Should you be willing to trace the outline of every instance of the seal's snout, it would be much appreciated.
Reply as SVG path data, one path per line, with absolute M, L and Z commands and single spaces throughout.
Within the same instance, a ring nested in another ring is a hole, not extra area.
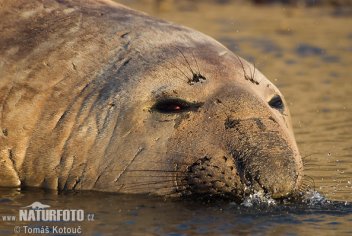
M 188 167 L 187 174 L 187 193 L 193 195 L 201 195 L 206 197 L 213 196 L 219 196 L 241 201 L 245 195 L 257 191 L 262 191 L 274 198 L 282 198 L 293 194 L 297 189 L 300 179 L 299 171 L 296 167 L 294 154 L 285 148 L 277 151 L 277 155 L 271 155 L 263 150 L 258 150 L 254 153 L 250 153 L 251 147 L 247 151 L 232 151 L 232 155 L 226 156 L 205 156 L 198 160 Z M 244 147 L 242 150 L 246 150 Z
M 264 191 L 264 193 L 269 194 L 273 198 L 282 198 L 288 196 L 292 194 L 296 191 L 296 187 L 299 181 L 299 175 L 292 160 L 295 158 L 291 155 L 285 156 L 270 156 L 265 154 L 263 155 L 253 155 L 243 158 L 234 157 L 237 163 L 237 170 L 239 174 L 241 181 L 249 190 L 254 191 Z
M 300 157 L 298 152 L 285 136 L 283 132 L 280 132 L 280 127 L 270 119 L 251 118 L 237 122 L 232 133 L 231 149 L 231 153 L 236 165 L 236 169 L 240 177 L 241 181 L 245 186 L 257 191 L 262 190 L 270 195 L 274 198 L 280 198 L 285 197 L 295 192 L 300 180 Z M 251 134 L 245 131 L 251 129 Z M 262 127 L 268 127 L 266 130 Z

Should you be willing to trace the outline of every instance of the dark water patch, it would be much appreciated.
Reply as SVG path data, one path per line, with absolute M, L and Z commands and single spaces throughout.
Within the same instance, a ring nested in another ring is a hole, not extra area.
M 298 76 L 299 76 L 303 77 L 307 75 L 307 72 L 305 71 L 299 71 L 295 74 Z
M 180 230 L 187 230 L 191 227 L 189 225 L 181 223 L 182 224 L 177 225 L 177 228 Z
M 0 198 L 0 204 L 4 204 L 12 202 L 12 200 L 8 198 Z
M 280 46 L 276 44 L 273 40 L 269 39 L 265 39 L 261 38 L 260 39 L 256 38 L 257 39 L 248 39 L 249 42 L 251 42 L 252 46 L 260 50 L 264 53 L 271 53 L 276 55 L 277 56 L 282 56 L 282 50 Z
M 337 222 L 333 221 L 335 222 L 330 222 L 327 224 L 332 225 L 338 225 L 342 223 L 338 222 Z
M 297 61 L 293 59 L 288 59 L 284 61 L 286 62 L 285 63 L 289 65 L 297 64 Z
M 126 221 L 125 224 L 128 225 L 133 225 L 137 222 L 133 221 L 129 220 L 131 221 Z
M 232 0 L 212 0 L 215 2 L 219 4 L 227 4 L 231 3 Z
M 198 8 L 199 2 L 195 1 L 175 1 L 173 4 L 173 8 L 174 6 L 177 10 L 177 11 L 181 13 L 186 12 L 196 12 L 200 10 Z M 155 4 L 158 10 L 162 12 L 164 9 L 163 8 L 163 4 L 165 4 L 164 7 L 166 4 L 166 9 L 171 6 L 167 6 L 167 4 L 163 3 L 163 1 L 155 1 Z
M 337 72 L 333 71 L 329 73 L 330 77 L 337 78 L 341 77 L 339 76 L 341 75 Z
M 237 53 L 240 52 L 240 46 L 239 42 L 236 42 L 233 38 L 225 36 L 220 38 L 219 39 L 219 40 L 222 44 L 233 52 Z
M 331 6 L 337 8 L 344 8 L 342 7 L 349 8 L 352 4 L 352 2 L 347 0 L 252 0 L 253 3 L 258 4 L 269 4 L 278 3 L 287 5 L 292 6 L 298 6 L 296 5 L 311 7 L 317 7 L 323 5 Z
M 323 113 L 330 113 L 332 110 L 328 108 L 322 108 L 321 111 Z
M 263 53 L 268 54 L 268 53 L 272 54 L 277 57 L 282 57 L 282 50 L 280 46 L 278 45 L 273 41 L 269 39 L 248 38 L 243 38 L 235 40 L 234 39 L 230 37 L 225 36 L 220 38 L 219 37 L 219 41 L 232 51 L 236 53 L 240 52 L 241 50 L 241 45 L 245 43 L 249 43 L 252 47 L 259 50 Z M 252 57 L 254 56 L 249 56 Z
M 172 232 L 173 233 L 168 233 L 167 236 L 186 236 L 187 234 L 176 233 Z
M 256 57 L 251 54 L 243 54 L 242 53 L 238 54 L 238 55 L 247 61 L 253 64 L 255 64 L 256 60 Z
M 332 12 L 332 16 L 337 17 L 352 17 L 352 7 L 350 6 L 339 6 L 335 8 Z
M 324 54 L 324 50 L 322 48 L 308 44 L 304 43 L 300 43 L 296 48 L 296 53 L 300 56 L 306 57 L 307 56 L 319 56 L 323 54 Z
M 340 62 L 340 58 L 336 56 L 328 55 L 324 56 L 323 55 L 322 59 L 324 62 L 331 63 L 336 63 Z

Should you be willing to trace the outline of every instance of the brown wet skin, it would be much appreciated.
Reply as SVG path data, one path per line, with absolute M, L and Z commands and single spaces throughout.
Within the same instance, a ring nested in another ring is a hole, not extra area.
M 0 162 L 0 186 L 13 187 L 37 187 L 61 190 L 91 190 L 128 193 L 147 193 L 173 197 L 188 196 L 204 196 L 227 197 L 239 201 L 252 191 L 262 191 L 276 198 L 283 198 L 298 192 L 302 183 L 303 169 L 301 158 L 294 138 L 288 109 L 283 97 L 276 87 L 251 65 L 231 52 L 213 39 L 194 30 L 156 19 L 108 1 L 62 1 L 47 0 L 27 2 L 23 1 L 1 2 L 0 59 Z

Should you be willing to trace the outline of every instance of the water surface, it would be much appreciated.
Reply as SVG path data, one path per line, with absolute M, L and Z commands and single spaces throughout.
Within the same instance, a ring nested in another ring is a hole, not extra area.
M 346 235 L 352 233 L 352 205 L 344 202 L 330 202 L 310 204 L 310 203 L 278 205 L 268 205 L 264 203 L 250 207 L 228 202 L 218 202 L 202 203 L 196 200 L 190 201 L 174 201 L 156 197 L 136 196 L 90 192 L 68 193 L 58 195 L 52 192 L 47 192 L 40 190 L 21 191 L 9 190 L 0 190 L 1 198 L 0 215 L 18 215 L 19 210 L 35 201 L 39 201 L 52 207 L 48 209 L 84 209 L 86 218 L 83 222 L 54 222 L 50 223 L 44 222 L 0 222 L 0 235 L 11 235 L 16 227 L 28 226 L 34 228 L 40 228 L 44 226 L 58 225 L 62 227 L 81 227 L 83 235 L 167 235 L 171 236 L 182 235 L 283 235 L 310 235 L 315 232 L 320 232 L 320 235 Z M 94 222 L 87 219 L 87 215 L 94 215 Z

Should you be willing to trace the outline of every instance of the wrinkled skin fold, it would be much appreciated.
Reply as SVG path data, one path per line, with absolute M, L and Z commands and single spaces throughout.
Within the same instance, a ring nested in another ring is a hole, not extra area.
M 109 1 L 59 1 L 52 0 L 36 1 L 15 0 L 0 2 L 0 187 L 37 187 L 61 190 L 92 190 L 127 193 L 148 193 L 167 196 L 225 196 L 240 200 L 251 191 L 263 191 L 275 198 L 287 197 L 298 191 L 302 181 L 303 167 L 292 129 L 290 115 L 282 94 L 270 81 L 250 64 L 237 56 L 213 39 L 194 30 L 157 19 Z

